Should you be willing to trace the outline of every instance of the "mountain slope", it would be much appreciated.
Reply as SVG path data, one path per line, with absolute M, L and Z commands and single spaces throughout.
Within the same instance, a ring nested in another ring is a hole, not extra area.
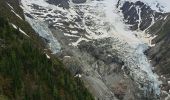
M 89 89 L 97 99 L 106 99 L 110 100 L 115 99 L 139 99 L 137 100 L 149 99 L 154 100 L 159 98 L 160 93 L 159 82 L 156 75 L 152 71 L 150 64 L 144 52 L 150 45 L 150 39 L 145 36 L 144 32 L 140 31 L 131 31 L 128 26 L 124 23 L 123 16 L 118 7 L 116 7 L 117 2 L 110 0 L 89 0 L 85 2 L 78 3 L 70 2 L 68 8 L 65 8 L 65 4 L 67 0 L 64 2 L 54 2 L 54 0 L 46 0 L 48 1 L 40 0 L 35 1 L 33 0 L 21 0 L 21 6 L 22 6 L 26 16 L 25 17 L 26 19 L 36 31 L 40 35 L 47 38 L 47 40 L 56 40 L 61 47 L 56 53 L 65 63 L 68 69 L 74 74 L 78 73 L 82 75 L 82 79 L 89 87 Z M 138 34 L 142 34 L 141 38 Z M 133 94 L 135 90 L 137 94 Z M 42 29 L 45 34 L 42 34 Z M 47 37 L 48 32 L 50 36 Z M 52 41 L 47 42 L 52 43 Z M 55 47 L 57 46 L 51 45 Z
M 153 44 L 146 52 L 147 55 L 149 60 L 150 60 L 153 67 L 153 71 L 158 74 L 159 78 L 160 81 L 162 82 L 160 86 L 161 88 L 161 96 L 160 100 L 168 100 L 170 97 L 170 78 L 169 74 L 170 70 L 169 63 L 169 42 L 170 38 L 169 36 L 170 30 L 169 32 L 170 21 L 169 12 L 170 10 L 165 3 L 169 4 L 167 3 L 170 1 L 161 1 L 157 0 L 157 2 L 153 3 L 153 5 L 157 4 L 156 9 L 159 9 L 157 10 L 153 9 L 153 6 L 150 5 L 144 2 L 152 2 L 152 0 L 150 1 L 141 0 L 141 1 L 134 2 L 130 2 L 128 1 L 123 5 L 122 10 L 126 24 L 130 24 L 131 29 L 139 30 L 143 30 L 142 27 L 147 27 L 143 29 L 151 36 L 154 36 L 153 41 L 152 39 L 151 44 Z M 159 8 L 159 3 L 165 5 L 161 5 L 163 9 Z M 131 0 L 134 1 L 136 0 Z M 139 19 L 140 17 L 140 21 Z
M 170 31 L 169 27 L 170 25 L 170 21 L 169 17 L 170 19 L 169 15 L 166 20 L 162 20 L 154 24 L 150 29 L 150 33 L 152 34 L 156 34 L 158 36 L 152 41 L 155 45 L 155 46 L 149 49 L 147 52 L 149 59 L 153 60 L 152 61 L 153 66 L 155 66 L 154 69 L 160 76 L 160 78 L 162 81 L 163 82 L 161 86 L 162 90 L 166 91 L 168 93 L 170 89 L 170 60 L 169 61 L 170 55 L 170 48 L 169 50 L 170 44 L 169 46 L 170 42 L 170 35 L 169 37 Z
M 50 49 L 52 54 L 62 60 L 67 69 L 74 75 L 77 77 L 81 77 L 81 79 L 94 96 L 95 99 L 104 100 L 167 100 L 169 95 L 169 78 L 169 37 L 169 10 L 167 5 L 169 1 L 167 0 L 162 1 L 160 0 L 108 0 L 22 0 L 18 2 L 24 11 L 24 15 L 15 10 L 17 7 L 13 8 L 15 3 L 7 4 L 8 11 L 12 12 L 12 16 L 16 17 L 26 24 L 30 24 L 34 31 L 30 32 L 31 29 L 24 28 L 21 23 L 13 22 L 13 17 L 8 17 L 13 27 L 19 26 L 18 30 L 27 36 L 27 37 L 32 36 L 33 40 L 38 40 L 37 43 L 41 47 L 45 46 Z M 37 38 L 42 37 L 41 41 Z M 36 36 L 33 35 L 36 31 Z M 2 11 L 4 15 L 7 14 Z M 25 19 L 28 23 L 23 21 Z M 25 33 L 21 30 L 27 31 Z M 49 58 L 48 54 L 46 58 Z
M 25 22 L 23 17 L 18 17 L 22 15 L 22 10 L 18 5 L 19 2 L 16 0 L 10 1 L 7 5 L 7 1 L 1 0 L 0 3 L 0 14 L 2 14 L 0 18 L 0 99 L 3 100 L 48 100 L 46 99 L 55 100 L 93 100 L 93 98 L 84 86 L 80 79 L 73 76 L 55 56 L 50 55 L 50 51 L 46 50 L 44 51 L 45 48 L 43 40 L 35 34 L 34 30 L 31 28 L 27 22 Z M 11 8 L 15 10 L 14 14 L 12 10 L 11 12 Z M 17 13 L 21 13 L 20 15 L 15 14 Z M 21 11 L 16 10 L 17 9 L 20 9 Z M 11 6 L 10 8 L 9 3 Z

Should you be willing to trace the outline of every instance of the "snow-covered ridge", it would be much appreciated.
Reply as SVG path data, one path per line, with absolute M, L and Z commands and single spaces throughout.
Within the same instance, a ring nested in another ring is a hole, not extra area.
M 170 12 L 170 8 L 169 3 L 170 5 L 170 0 L 140 0 L 142 2 L 146 4 L 152 8 L 152 10 L 154 10 L 158 12 L 164 12 L 165 13 Z M 135 2 L 140 1 L 138 0 L 119 0 L 122 2 L 127 1 L 131 2 Z

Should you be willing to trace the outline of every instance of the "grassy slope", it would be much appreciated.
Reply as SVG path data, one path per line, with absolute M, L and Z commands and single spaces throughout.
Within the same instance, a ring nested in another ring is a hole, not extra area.
M 18 4 L 17 0 L 0 0 L 0 17 L 0 32 L 0 100 L 57 100 L 93 100 L 93 97 L 91 95 L 83 85 L 80 79 L 75 78 L 66 70 L 61 62 L 57 58 L 53 57 L 49 60 L 46 57 L 43 51 L 43 43 L 35 33 L 27 22 L 18 18 L 11 12 L 9 8 L 6 4 L 7 1 L 12 2 L 11 4 L 15 9 L 16 12 L 22 16 L 22 11 Z M 18 26 L 26 32 L 31 38 L 25 36 L 16 29 L 13 29 L 9 23 L 9 22 L 13 23 Z

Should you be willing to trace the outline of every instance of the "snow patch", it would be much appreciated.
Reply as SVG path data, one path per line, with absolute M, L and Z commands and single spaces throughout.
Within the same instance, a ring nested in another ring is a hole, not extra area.
M 19 28 L 15 25 L 11 23 L 11 25 L 14 27 L 12 28 L 19 29 L 19 31 L 28 37 L 30 36 L 26 34 L 23 30 Z
M 65 36 L 74 37 L 81 37 L 79 36 L 66 33 L 64 33 Z
M 164 17 L 164 20 L 166 20 L 168 16 L 168 15 Z
M 86 42 L 90 41 L 84 38 L 80 37 L 76 42 L 71 43 L 71 45 L 75 47 L 79 45 L 78 44 L 82 41 L 86 41 Z
M 49 60 L 50 58 L 50 57 L 47 53 L 46 56 Z
M 76 77 L 81 78 L 83 76 L 81 74 L 77 74 L 73 77 Z
M 71 33 L 76 34 L 79 32 L 77 31 L 71 31 Z
M 153 36 L 144 32 L 140 31 L 139 30 L 136 34 L 136 37 L 141 39 L 141 41 L 144 41 L 142 42 L 148 44 L 148 46 L 153 47 L 156 45 L 154 44 L 152 44 L 152 40 L 157 37 L 157 35 L 153 35 Z
M 11 10 L 11 12 L 13 12 L 16 16 L 22 20 L 23 20 L 21 16 L 17 14 L 14 10 Z
M 30 36 L 26 34 L 23 30 L 19 28 L 19 31 L 28 37 Z
M 70 56 L 64 56 L 64 58 L 70 58 Z
M 170 81 L 168 81 L 168 85 L 170 85 Z
M 13 28 L 17 29 L 17 26 L 11 23 L 11 24 L 13 27 Z
M 7 4 L 11 9 L 15 9 L 8 3 Z

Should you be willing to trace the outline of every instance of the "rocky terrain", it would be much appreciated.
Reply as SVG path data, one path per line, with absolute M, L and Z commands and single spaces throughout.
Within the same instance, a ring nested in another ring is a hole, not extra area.
M 126 0 L 21 0 L 20 5 L 24 12 L 25 19 L 43 40 L 48 48 L 52 51 L 52 54 L 60 58 L 73 75 L 80 78 L 96 99 L 103 100 L 168 100 L 169 98 L 170 80 L 169 71 L 169 29 L 170 17 L 166 7 L 162 7 L 162 2 L 157 2 L 157 4 L 153 4 L 144 0 L 139 1 L 133 0 L 130 1 Z

